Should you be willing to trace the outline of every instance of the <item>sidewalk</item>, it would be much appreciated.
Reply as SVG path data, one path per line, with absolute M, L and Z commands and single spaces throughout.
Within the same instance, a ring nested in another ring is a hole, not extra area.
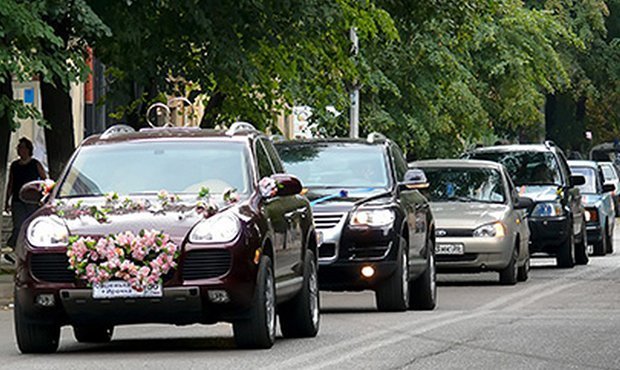
M 1 265 L 0 268 L 0 309 L 12 303 L 13 301 L 13 278 L 14 270 L 6 265 Z

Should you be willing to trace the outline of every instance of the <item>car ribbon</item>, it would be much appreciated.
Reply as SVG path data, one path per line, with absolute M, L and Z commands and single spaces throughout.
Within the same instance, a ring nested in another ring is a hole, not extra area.
M 346 197 L 351 193 L 363 193 L 370 192 L 375 190 L 375 188 L 366 188 L 364 189 L 358 189 L 350 191 L 343 189 L 339 191 L 336 193 L 318 198 L 310 202 L 310 205 L 313 206 L 332 199 L 338 198 L 342 198 Z

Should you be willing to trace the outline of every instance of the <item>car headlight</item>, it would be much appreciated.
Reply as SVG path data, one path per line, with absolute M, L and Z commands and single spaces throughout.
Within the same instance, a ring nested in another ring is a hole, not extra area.
M 215 215 L 198 223 L 192 230 L 189 236 L 189 241 L 193 243 L 225 243 L 234 240 L 241 230 L 239 219 L 230 213 L 224 213 L 226 214 Z
M 483 225 L 474 230 L 473 235 L 475 237 L 491 237 L 500 238 L 505 236 L 505 229 L 504 225 L 500 222 L 495 222 L 495 223 Z
M 395 218 L 394 212 L 389 209 L 377 209 L 373 210 L 357 210 L 353 215 L 350 222 L 351 225 L 363 225 L 376 227 L 389 225 L 393 223 Z
M 539 217 L 549 217 L 560 216 L 564 214 L 564 212 L 562 204 L 558 202 L 545 202 L 541 203 L 537 203 L 530 216 Z
M 69 243 L 69 231 L 67 227 L 61 219 L 55 216 L 42 216 L 33 220 L 28 226 L 26 234 L 29 244 L 34 247 L 58 247 L 67 246 Z

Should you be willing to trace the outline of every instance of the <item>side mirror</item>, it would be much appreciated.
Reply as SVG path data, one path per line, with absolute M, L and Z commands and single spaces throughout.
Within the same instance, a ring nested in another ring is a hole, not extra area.
M 570 187 L 580 186 L 585 184 L 586 182 L 586 180 L 584 176 L 580 175 L 571 175 L 570 178 Z
M 517 209 L 529 209 L 533 207 L 534 205 L 534 201 L 530 198 L 517 196 L 514 202 L 514 208 Z
M 24 203 L 31 204 L 40 204 L 44 196 L 44 192 L 43 191 L 46 185 L 46 182 L 42 180 L 36 180 L 27 183 L 22 186 L 19 193 L 19 197 Z
M 604 184 L 603 187 L 603 192 L 605 193 L 612 192 L 616 191 L 616 189 L 615 185 L 610 183 L 611 184 Z
M 266 198 L 277 196 L 286 196 L 300 194 L 303 188 L 299 179 L 293 175 L 287 174 L 275 174 L 271 176 L 263 178 L 259 183 L 259 190 L 262 196 Z
M 406 171 L 404 177 L 404 181 L 399 184 L 400 188 L 411 189 L 424 189 L 430 187 L 426 176 L 423 170 L 419 169 L 410 169 Z

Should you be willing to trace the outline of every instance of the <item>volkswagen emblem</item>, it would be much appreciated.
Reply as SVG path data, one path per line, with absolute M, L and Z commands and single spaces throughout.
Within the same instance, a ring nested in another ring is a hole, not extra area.
M 447 235 L 447 231 L 442 229 L 438 229 L 437 231 L 436 229 L 435 236 L 439 237 L 443 237 Z

